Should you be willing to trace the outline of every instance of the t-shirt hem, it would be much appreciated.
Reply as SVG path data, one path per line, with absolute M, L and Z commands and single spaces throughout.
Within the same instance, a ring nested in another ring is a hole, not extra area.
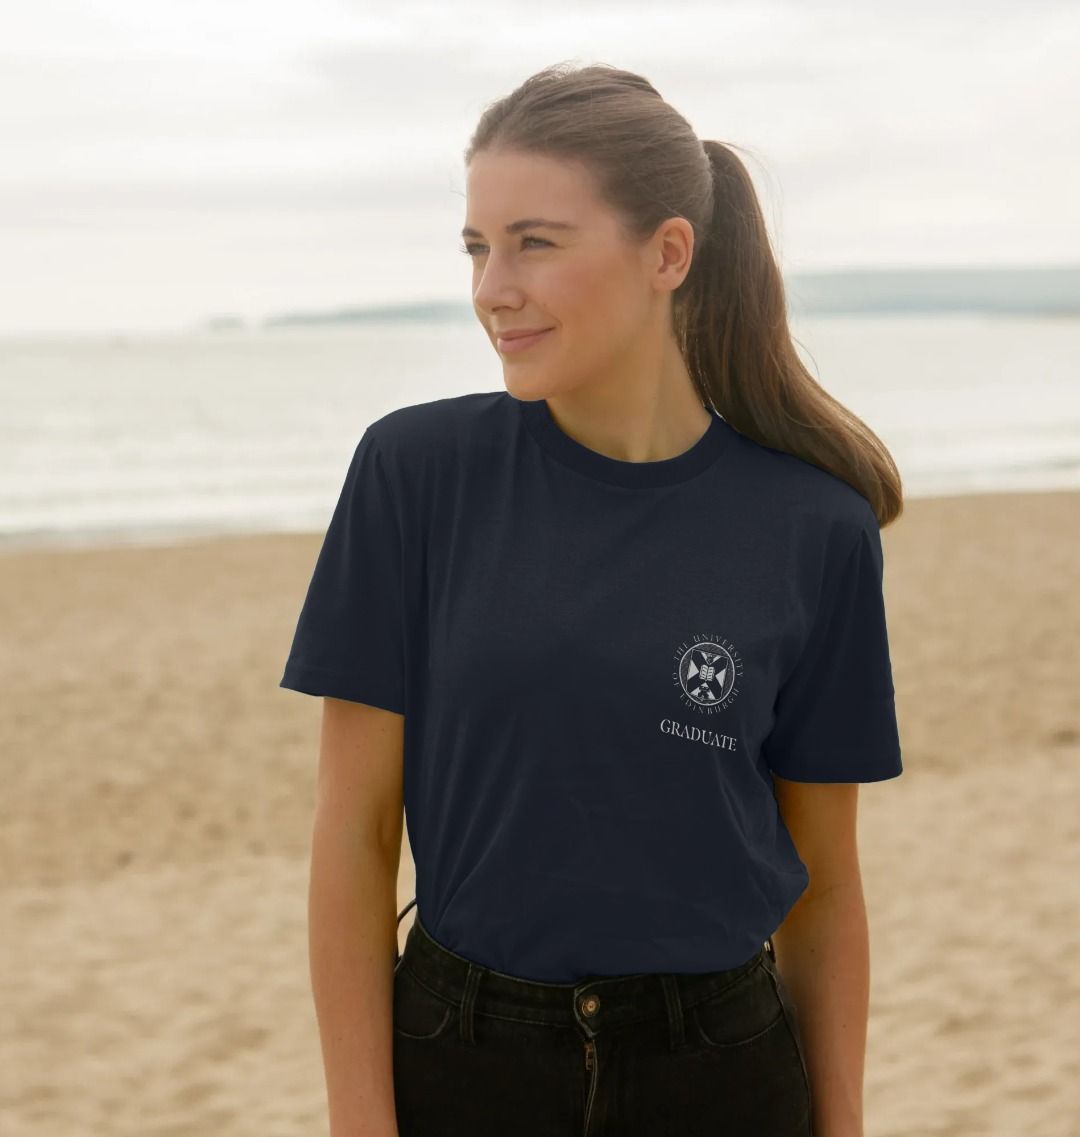
M 885 781 L 900 776 L 903 772 L 903 764 L 899 754 L 891 761 L 871 767 L 866 766 L 865 758 L 853 757 L 849 765 L 837 761 L 835 753 L 820 756 L 820 766 L 816 767 L 814 756 L 808 755 L 797 765 L 780 767 L 768 765 L 769 770 L 785 780 L 814 783 L 865 783 Z
M 403 700 L 395 693 L 357 683 L 355 676 L 346 676 L 339 673 L 290 660 L 286 664 L 279 687 L 315 696 L 326 696 L 369 705 L 403 715 L 405 711 Z

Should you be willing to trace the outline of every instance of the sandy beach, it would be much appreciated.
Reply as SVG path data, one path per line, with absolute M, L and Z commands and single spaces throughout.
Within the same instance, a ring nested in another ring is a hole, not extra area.
M 3 794 L 0 798 L 0 1004 L 0 1132 L 9 1137 L 287 1137 L 326 1133 L 324 1086 L 307 964 L 306 893 L 320 701 L 277 687 L 321 534 L 207 539 L 174 546 L 8 552 L 0 557 Z M 1032 493 L 912 500 L 900 520 L 885 530 L 886 592 L 905 773 L 861 790 L 860 831 L 873 960 L 866 1094 L 867 1137 L 1078 1137 L 1080 1124 L 1080 710 L 1076 694 L 1080 611 L 1080 493 Z M 398 907 L 413 897 L 412 857 L 404 848 Z

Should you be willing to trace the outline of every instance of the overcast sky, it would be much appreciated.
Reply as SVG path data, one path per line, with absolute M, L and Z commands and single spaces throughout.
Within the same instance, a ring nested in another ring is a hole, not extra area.
M 0 54 L 0 333 L 178 328 L 220 312 L 255 317 L 283 310 L 432 298 L 468 300 L 469 268 L 458 248 L 465 207 L 462 153 L 482 108 L 541 67 L 557 61 L 604 62 L 643 73 L 700 134 L 745 147 L 784 272 L 852 266 L 1055 264 L 1080 262 L 1080 5 L 1070 2 L 765 3 L 523 2 L 362 3 L 352 0 L 36 0 L 7 8 Z

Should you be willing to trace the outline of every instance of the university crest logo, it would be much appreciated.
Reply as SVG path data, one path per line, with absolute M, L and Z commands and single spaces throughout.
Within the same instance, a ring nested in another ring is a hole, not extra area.
M 742 674 L 742 662 L 733 644 L 722 636 L 694 635 L 690 640 L 679 644 L 674 653 L 675 667 L 673 678 L 679 689 L 684 704 L 706 714 L 729 707 L 739 692 L 738 682 Z

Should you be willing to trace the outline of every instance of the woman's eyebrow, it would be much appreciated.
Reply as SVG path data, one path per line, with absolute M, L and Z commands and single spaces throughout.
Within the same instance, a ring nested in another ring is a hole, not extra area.
M 509 224 L 504 228 L 507 234 L 514 234 L 526 229 L 542 227 L 570 231 L 575 230 L 579 227 L 566 222 L 537 218 L 525 218 Z M 464 237 L 482 237 L 482 233 L 470 227 L 464 227 L 461 234 Z

